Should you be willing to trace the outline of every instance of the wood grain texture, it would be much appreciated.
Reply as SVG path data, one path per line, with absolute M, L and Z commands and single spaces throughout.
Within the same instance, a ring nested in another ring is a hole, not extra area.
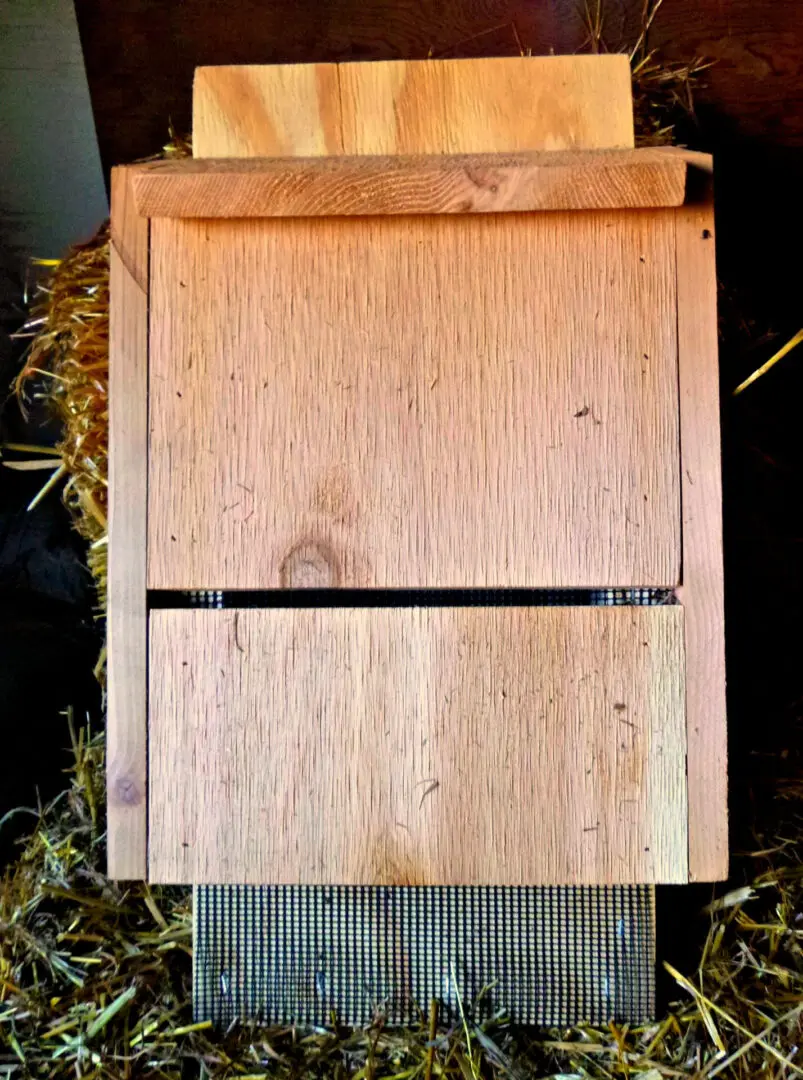
M 644 608 L 519 608 L 161 610 L 151 615 L 151 877 L 157 882 L 367 884 L 506 884 L 684 882 L 687 877 L 682 607 Z
M 704 206 L 684 208 L 677 213 L 678 330 L 682 481 L 682 587 L 679 591 L 686 613 L 687 692 L 690 878 L 699 881 L 724 880 L 728 874 L 727 734 L 725 684 L 723 551 L 716 276 L 713 203 Z
M 590 586 L 675 585 L 679 579 L 680 535 L 674 213 L 617 213 L 253 221 L 153 221 L 148 581 L 151 588 Z
M 365 157 L 162 162 L 156 163 L 138 176 L 136 192 L 138 211 L 148 217 L 216 218 L 494 213 L 504 211 L 611 209 L 681 206 L 686 192 L 686 161 L 683 153 L 670 150 L 538 152 L 514 155 L 483 154 L 418 157 Z
M 344 152 L 357 154 L 462 153 L 493 151 L 633 148 L 634 142 L 632 89 L 629 62 L 624 55 L 576 56 L 509 57 L 344 64 L 339 65 Z
M 633 148 L 634 142 L 633 109 L 629 62 L 625 55 L 520 57 L 358 63 L 205 67 L 197 69 L 193 92 L 193 153 L 196 158 L 220 158 L 341 154 L 431 154 L 494 151 Z
M 133 195 L 133 169 L 114 169 L 112 177 L 110 269 L 109 448 L 109 544 L 107 622 L 108 671 L 107 737 L 107 840 L 109 876 L 116 879 L 144 879 L 147 874 L 146 792 L 147 700 L 146 523 L 147 488 L 147 398 L 149 222 L 137 215 Z
M 312 156 L 344 153 L 338 67 L 334 64 L 277 64 L 279 65 L 203 67 L 196 68 L 193 90 L 193 155 L 197 158 Z

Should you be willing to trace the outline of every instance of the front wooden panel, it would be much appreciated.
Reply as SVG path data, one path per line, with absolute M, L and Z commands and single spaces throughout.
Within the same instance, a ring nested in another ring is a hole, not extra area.
M 154 588 L 581 586 L 675 585 L 679 579 L 680 541 L 675 241 L 672 211 L 407 218 L 186 221 L 155 219 L 152 224 L 148 582 Z
M 158 882 L 472 884 L 679 882 L 687 880 L 686 752 L 682 607 L 520 608 L 161 610 L 151 613 L 149 878 Z

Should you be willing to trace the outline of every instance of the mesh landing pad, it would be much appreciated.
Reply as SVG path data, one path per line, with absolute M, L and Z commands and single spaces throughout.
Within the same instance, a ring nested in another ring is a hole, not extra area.
M 654 1012 L 654 889 L 650 886 L 584 887 L 461 887 L 199 886 L 194 889 L 194 1008 L 196 1021 L 210 1020 L 223 1028 L 236 1020 L 272 1024 L 328 1025 L 334 1018 L 344 1025 L 363 1026 L 381 1013 L 389 1025 L 416 1024 L 434 997 L 441 1002 L 444 1021 L 458 1016 L 455 982 L 464 1006 L 478 1019 L 502 1012 L 514 1023 L 547 1026 L 647 1021 Z

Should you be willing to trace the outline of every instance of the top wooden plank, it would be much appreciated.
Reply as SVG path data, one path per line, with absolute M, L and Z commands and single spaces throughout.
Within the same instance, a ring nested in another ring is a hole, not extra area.
M 193 100 L 193 146 L 195 158 L 460 153 L 495 151 L 585 149 L 626 149 L 635 146 L 629 61 L 625 55 L 601 56 L 556 56 L 358 63 L 201 67 L 196 70 Z
M 514 211 L 657 208 L 681 206 L 685 199 L 687 166 L 684 154 L 662 149 L 619 151 L 585 151 L 389 157 L 366 157 L 158 162 L 138 170 L 134 180 L 139 213 L 148 217 L 206 218 L 283 217 L 493 213 Z

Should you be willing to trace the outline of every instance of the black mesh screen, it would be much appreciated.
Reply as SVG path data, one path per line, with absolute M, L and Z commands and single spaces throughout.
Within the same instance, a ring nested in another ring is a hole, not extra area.
M 195 888 L 194 996 L 196 1018 L 227 1027 L 233 1020 L 324 1025 L 335 1019 L 342 1024 L 365 1025 L 381 1013 L 390 1025 L 415 1024 L 434 997 L 441 1003 L 443 1019 L 458 1019 L 458 992 L 465 1010 L 478 1020 L 501 1012 L 516 1023 L 548 1026 L 648 1020 L 654 1010 L 654 946 L 652 887 L 384 887 L 204 886 Z

